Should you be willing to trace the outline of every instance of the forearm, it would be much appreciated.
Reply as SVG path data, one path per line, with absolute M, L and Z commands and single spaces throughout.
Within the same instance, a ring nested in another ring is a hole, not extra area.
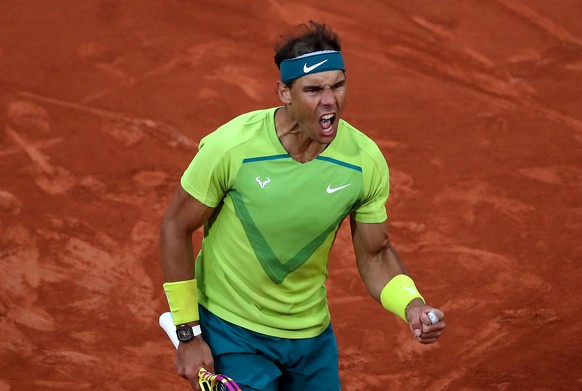
M 186 324 L 192 325 L 197 324 L 199 318 L 197 298 L 197 290 L 195 278 L 191 233 L 186 230 L 177 228 L 176 224 L 170 222 L 164 221 L 160 233 L 160 249 L 165 283 L 163 285 L 165 294 L 172 313 L 172 317 L 175 325 Z
M 187 280 L 195 278 L 194 265 L 194 255 L 192 241 L 192 233 L 185 229 L 181 229 L 174 223 L 166 221 L 161 226 L 159 239 L 160 251 L 164 281 L 169 282 Z
M 387 245 L 375 254 L 367 254 L 361 255 L 367 258 L 358 262 L 361 275 L 369 293 L 375 300 L 380 301 L 380 296 L 381 292 L 388 282 L 397 275 L 402 274 L 409 275 L 396 250 L 391 245 Z

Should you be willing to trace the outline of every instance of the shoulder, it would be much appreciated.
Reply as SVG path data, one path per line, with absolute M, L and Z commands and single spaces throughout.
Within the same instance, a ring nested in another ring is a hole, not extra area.
M 378 166 L 386 166 L 386 160 L 382 152 L 375 141 L 365 134 L 353 126 L 345 120 L 341 120 L 340 125 L 340 134 L 338 147 L 342 152 L 348 156 L 357 156 L 364 163 L 372 164 Z
M 348 142 L 352 143 L 360 149 L 365 150 L 369 149 L 375 153 L 380 151 L 380 150 L 375 141 L 358 129 L 346 121 L 344 120 L 340 120 L 340 126 Z
M 216 152 L 229 150 L 256 138 L 262 133 L 265 133 L 273 119 L 275 108 L 269 108 L 245 113 L 238 116 L 221 126 L 214 131 L 203 138 L 200 142 L 199 148 L 213 149 Z

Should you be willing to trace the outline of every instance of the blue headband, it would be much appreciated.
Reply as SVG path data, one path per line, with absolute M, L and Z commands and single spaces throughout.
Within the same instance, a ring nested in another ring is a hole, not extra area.
M 335 70 L 340 70 L 345 71 L 345 69 L 341 52 L 328 50 L 330 51 L 321 51 L 309 53 L 292 59 L 288 59 L 281 62 L 280 67 L 281 80 L 286 83 L 303 76 L 320 72 Z

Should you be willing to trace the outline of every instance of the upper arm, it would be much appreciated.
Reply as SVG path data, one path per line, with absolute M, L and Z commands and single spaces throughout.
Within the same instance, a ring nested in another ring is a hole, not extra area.
M 169 230 L 178 235 L 188 235 L 200 227 L 206 222 L 213 212 L 214 208 L 208 206 L 199 201 L 188 193 L 179 185 L 167 209 L 162 225 L 162 230 Z
M 360 223 L 351 218 L 350 223 L 353 245 L 358 265 L 362 262 L 365 262 L 370 260 L 390 247 L 388 231 L 385 223 Z
M 159 242 L 162 265 L 165 281 L 179 281 L 188 280 L 194 278 L 194 257 L 192 245 L 192 233 L 204 224 L 212 214 L 214 209 L 205 205 L 193 197 L 180 186 L 175 193 L 168 207 L 162 224 L 160 230 Z

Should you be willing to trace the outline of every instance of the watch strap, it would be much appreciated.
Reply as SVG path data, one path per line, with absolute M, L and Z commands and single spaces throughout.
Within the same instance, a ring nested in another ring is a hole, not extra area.
M 194 325 L 196 326 L 192 326 L 192 329 L 194 337 L 196 337 L 202 334 L 201 327 L 200 325 Z

